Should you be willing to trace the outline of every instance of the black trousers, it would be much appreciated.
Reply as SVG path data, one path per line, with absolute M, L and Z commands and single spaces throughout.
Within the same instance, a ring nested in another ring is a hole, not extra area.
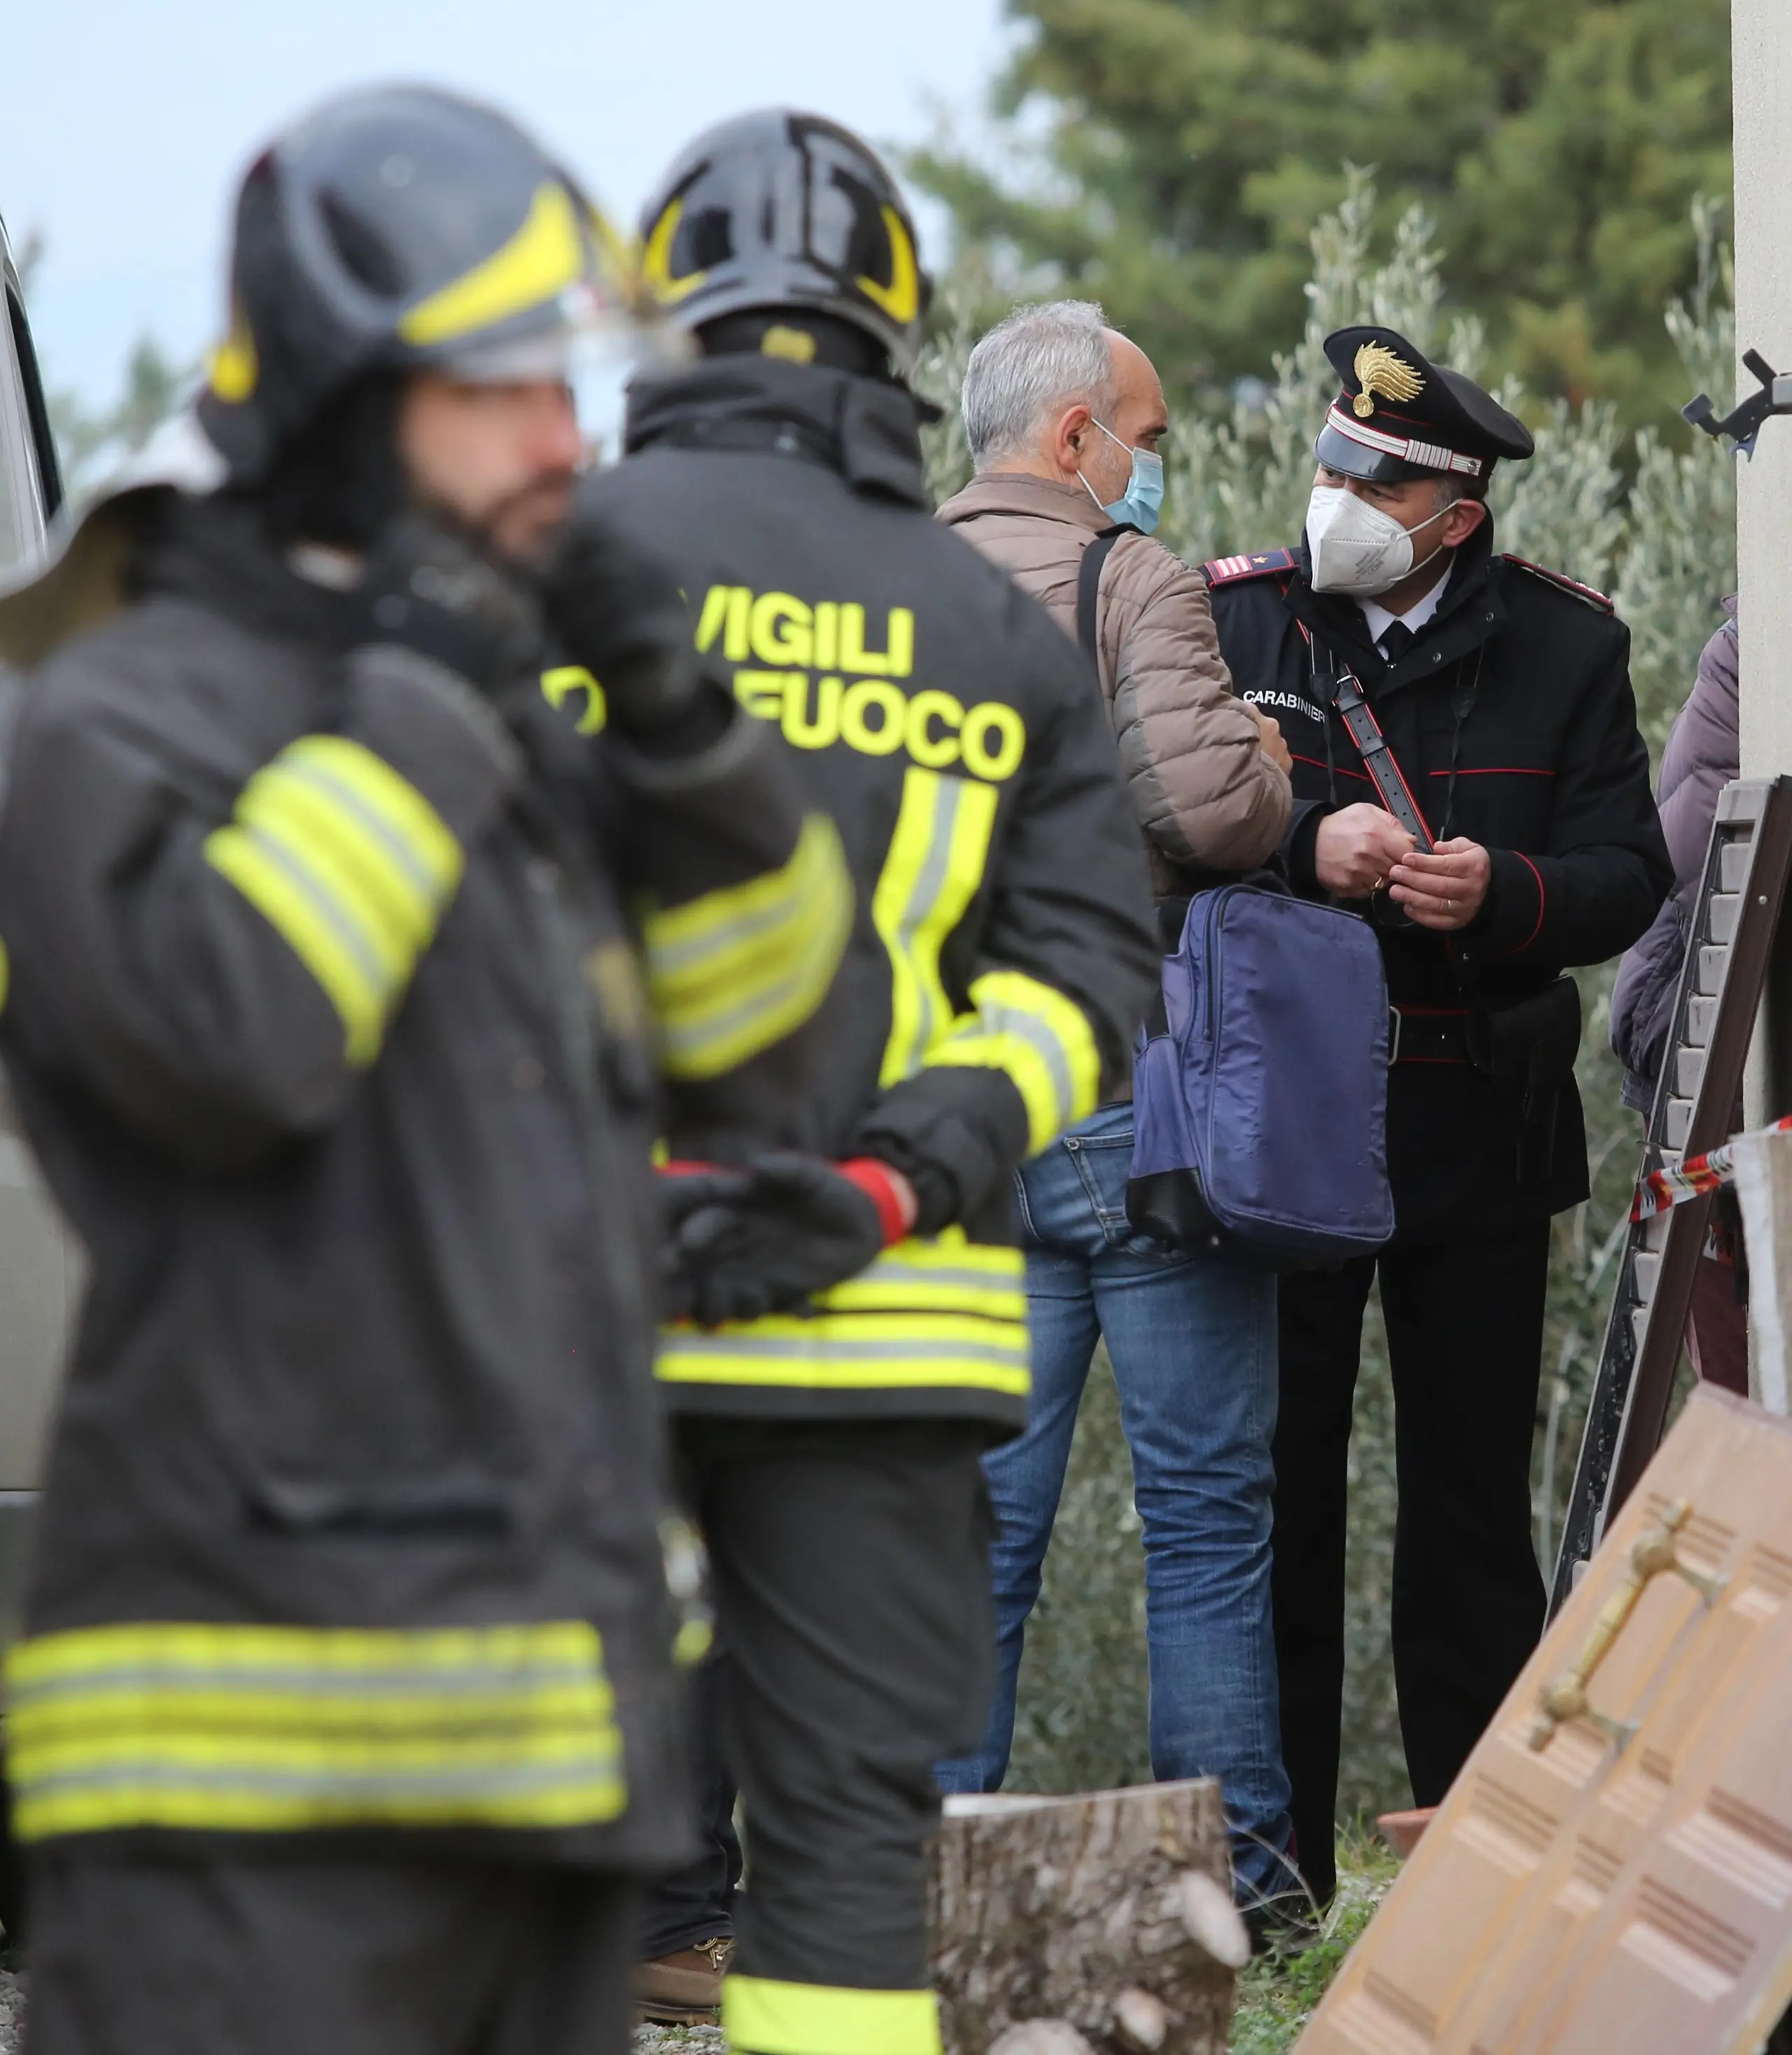
M 993 1621 L 988 1556 L 991 1525 L 980 1460 L 988 1435 L 975 1423 L 951 1422 L 782 1422 L 701 1418 L 677 1423 L 681 1468 L 711 1556 L 722 1670 L 724 1749 L 744 1797 L 748 1874 L 724 2016 L 732 2045 L 787 2055 L 852 2055 L 861 2046 L 906 2055 L 933 2045 L 926 1907 L 927 1844 L 939 1817 L 934 1762 L 974 1747 L 983 1730 L 993 1675 Z
M 439 1856 L 154 1860 L 117 1853 L 61 1850 L 33 1859 L 28 2040 L 32 2055 L 626 2055 L 630 2023 L 629 1973 L 635 1931 L 635 1887 L 611 1876 L 576 1870 Z
M 736 1892 L 742 1868 L 742 1852 L 732 1821 L 736 1790 L 723 1752 L 720 1708 L 725 1680 L 725 1658 L 718 1648 L 700 1667 L 693 1680 L 689 1710 L 693 1753 L 693 1783 L 702 1852 L 693 1864 L 657 1883 L 644 1896 L 639 1952 L 649 1962 L 734 1933 Z
M 1322 1900 L 1335 1889 L 1333 1842 L 1344 1670 L 1348 1451 L 1364 1306 L 1378 1268 L 1395 1396 L 1398 1504 L 1391 1603 L 1392 1649 L 1403 1738 L 1415 1803 L 1437 1804 L 1536 1644 L 1546 1599 L 1531 1540 L 1530 1462 L 1539 1384 L 1549 1232 L 1546 1221 L 1495 1238 L 1391 1250 L 1336 1270 L 1285 1277 L 1280 1292 L 1280 1412 L 1276 1434 L 1273 1589 L 1284 1753 L 1302 1872 Z

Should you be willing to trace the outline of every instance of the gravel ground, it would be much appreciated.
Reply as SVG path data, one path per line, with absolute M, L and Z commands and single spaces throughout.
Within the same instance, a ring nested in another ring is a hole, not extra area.
M 683 2027 L 643 2024 L 637 2028 L 634 2037 L 635 2055 L 720 2055 L 725 2045 L 720 2026 L 709 2025 Z M 0 2055 L 5 2055 L 4 2049 L 0 2047 Z
M 719 2026 L 677 2027 L 644 2024 L 636 2030 L 635 2055 L 721 2055 L 724 2043 Z M 24 2010 L 24 1985 L 19 1975 L 0 1969 L 0 2055 L 18 2055 Z

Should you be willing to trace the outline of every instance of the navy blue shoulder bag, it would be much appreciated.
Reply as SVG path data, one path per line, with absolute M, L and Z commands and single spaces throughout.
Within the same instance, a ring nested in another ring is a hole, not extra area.
M 1273 875 L 1198 893 L 1190 903 L 1176 949 L 1163 960 L 1162 1012 L 1139 1031 L 1134 1073 L 1135 1146 L 1126 1207 L 1133 1225 L 1172 1245 L 1223 1250 L 1278 1269 L 1323 1265 L 1376 1251 L 1392 1235 L 1395 1221 L 1384 1142 L 1390 1016 L 1380 945 L 1367 921 L 1343 909 L 1294 897 Z M 1097 653 L 1096 604 L 1102 565 L 1123 527 L 1096 536 L 1086 548 L 1079 579 L 1078 636 L 1092 657 Z

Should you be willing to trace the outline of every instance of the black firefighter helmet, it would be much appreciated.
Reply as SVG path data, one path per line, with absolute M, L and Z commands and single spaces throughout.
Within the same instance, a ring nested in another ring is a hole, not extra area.
M 515 124 L 496 111 L 431 88 L 393 87 L 354 92 L 331 101 L 279 136 L 251 164 L 239 198 L 232 262 L 231 331 L 211 356 L 199 416 L 238 483 L 252 483 L 336 396 L 368 372 L 436 367 L 472 377 L 566 376 L 566 347 L 575 331 L 619 307 L 626 297 L 618 243 L 573 179 Z
M 742 115 L 706 131 L 678 156 L 643 215 L 641 266 L 646 290 L 676 326 L 692 330 L 738 313 L 783 309 L 835 315 L 870 334 L 905 377 L 914 369 L 932 285 L 919 267 L 913 221 L 895 181 L 874 151 L 849 131 L 824 118 L 783 108 Z

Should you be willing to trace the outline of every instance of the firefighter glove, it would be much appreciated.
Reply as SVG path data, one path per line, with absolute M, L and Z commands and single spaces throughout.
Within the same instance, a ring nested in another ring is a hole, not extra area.
M 752 1319 L 799 1305 L 812 1294 L 859 1273 L 889 1244 L 902 1238 L 914 1219 L 914 1198 L 905 1180 L 880 1162 L 866 1158 L 843 1164 L 788 1151 L 768 1153 L 740 1169 L 705 1167 L 664 1179 L 668 1210 L 667 1286 L 671 1312 L 706 1326 Z
M 606 724 L 630 740 L 653 739 L 687 727 L 709 698 L 694 652 L 693 628 L 677 579 L 665 565 L 616 526 L 581 511 L 568 523 L 545 582 L 547 621 L 570 661 L 588 669 L 603 690 Z

